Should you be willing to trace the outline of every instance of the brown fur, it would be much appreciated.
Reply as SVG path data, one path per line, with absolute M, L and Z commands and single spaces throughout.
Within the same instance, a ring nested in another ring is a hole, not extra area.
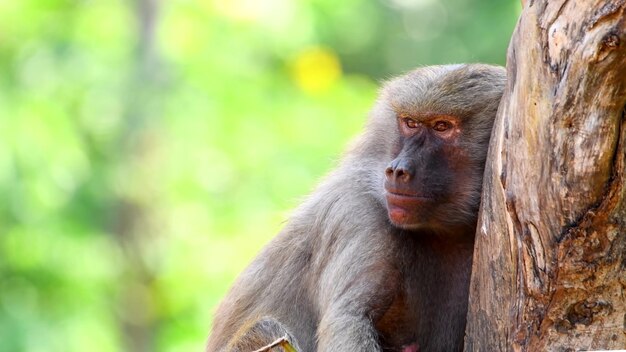
M 217 310 L 207 351 L 244 351 L 241 346 L 251 350 L 262 347 L 281 334 L 287 334 L 299 347 L 298 351 L 400 351 L 407 346 L 419 346 L 420 351 L 453 351 L 462 349 L 474 234 L 484 166 L 491 128 L 504 85 L 505 74 L 502 68 L 485 65 L 451 65 L 420 68 L 387 83 L 372 111 L 364 132 L 351 146 L 340 164 L 294 213 L 285 227 L 262 251 L 237 280 Z M 418 222 L 393 225 L 390 221 L 384 184 L 431 196 L 436 201 L 411 210 Z M 422 136 L 406 137 L 399 134 L 399 114 L 409 114 L 418 120 L 440 115 L 454 116 L 459 122 L 459 134 L 444 142 L 427 128 Z M 385 178 L 385 169 L 399 160 L 411 165 L 412 179 L 403 185 L 397 179 Z

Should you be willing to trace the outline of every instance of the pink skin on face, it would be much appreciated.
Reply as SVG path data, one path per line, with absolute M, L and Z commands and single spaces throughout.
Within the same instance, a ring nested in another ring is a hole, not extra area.
M 386 195 L 388 211 L 388 214 L 391 221 L 397 225 L 412 225 L 424 221 L 419 218 L 419 213 L 416 213 L 415 209 L 428 208 L 427 204 L 433 200 L 430 198 L 419 196 L 414 196 L 392 193 L 388 191 Z
M 419 352 L 419 346 L 415 343 L 416 344 L 406 345 L 408 346 L 403 346 L 402 352 Z

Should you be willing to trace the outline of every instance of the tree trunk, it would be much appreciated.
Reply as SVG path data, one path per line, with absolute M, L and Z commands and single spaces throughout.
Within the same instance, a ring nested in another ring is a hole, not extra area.
M 513 36 L 507 56 L 508 83 L 494 127 L 484 183 L 483 198 L 476 238 L 465 351 L 569 351 L 626 348 L 626 241 L 625 160 L 626 125 L 624 109 L 626 102 L 626 1 L 606 1 L 528 0 Z

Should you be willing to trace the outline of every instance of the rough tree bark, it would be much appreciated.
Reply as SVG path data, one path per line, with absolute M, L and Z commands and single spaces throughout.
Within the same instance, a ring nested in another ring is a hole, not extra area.
M 624 110 L 626 103 L 626 1 L 528 0 L 509 46 L 507 61 L 509 82 L 499 110 L 494 130 L 484 184 L 483 201 L 477 232 L 465 351 L 571 351 L 626 348 L 626 205 L 625 170 L 626 126 Z

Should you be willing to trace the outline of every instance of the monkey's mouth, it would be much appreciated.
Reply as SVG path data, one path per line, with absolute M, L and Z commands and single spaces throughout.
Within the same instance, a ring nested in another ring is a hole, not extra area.
M 388 200 L 391 199 L 395 201 L 407 201 L 405 200 L 414 201 L 428 201 L 433 199 L 432 197 L 418 194 L 414 194 L 406 192 L 399 191 L 393 190 L 387 190 L 386 193 L 386 197 Z
M 426 204 L 435 200 L 431 197 L 421 195 L 398 193 L 387 191 L 386 195 L 388 215 L 390 219 L 394 224 L 402 226 L 410 225 L 422 222 L 424 220 L 420 218 L 420 212 L 424 209 Z

